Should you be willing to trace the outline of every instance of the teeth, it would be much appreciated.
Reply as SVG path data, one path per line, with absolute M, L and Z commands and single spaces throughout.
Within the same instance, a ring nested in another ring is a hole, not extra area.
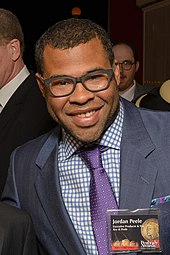
M 80 114 L 76 115 L 81 118 L 83 118 L 91 116 L 95 111 L 91 111 L 86 113 Z

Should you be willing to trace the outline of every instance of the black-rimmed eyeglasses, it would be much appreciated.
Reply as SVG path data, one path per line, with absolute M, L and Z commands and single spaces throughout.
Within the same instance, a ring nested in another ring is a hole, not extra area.
M 117 65 L 118 65 L 123 69 L 128 71 L 129 70 L 133 67 L 131 66 L 135 64 L 135 62 L 133 62 L 130 60 L 125 60 L 122 62 L 118 62 L 114 64 Z
M 72 94 L 76 87 L 76 84 L 80 82 L 88 91 L 93 92 L 97 92 L 105 90 L 109 87 L 113 74 L 113 70 L 112 69 L 108 69 L 106 70 L 102 69 L 100 70 L 92 71 L 80 77 L 74 77 L 65 75 L 52 77 L 50 78 L 45 79 L 41 78 L 41 80 L 44 84 L 51 92 L 55 97 L 63 97 Z

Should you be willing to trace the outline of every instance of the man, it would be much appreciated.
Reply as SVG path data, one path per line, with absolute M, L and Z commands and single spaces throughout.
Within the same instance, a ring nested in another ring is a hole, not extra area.
M 102 226 L 96 205 L 104 206 L 107 196 L 105 191 L 109 189 L 108 179 L 104 186 L 102 175 L 108 175 L 118 208 L 132 210 L 147 208 L 149 216 L 150 214 L 151 206 L 155 206 L 155 210 L 160 212 L 160 237 L 164 255 L 168 255 L 170 248 L 170 202 L 168 202 L 170 191 L 170 173 L 169 169 L 170 161 L 169 153 L 170 143 L 170 137 L 167 133 L 170 129 L 170 114 L 161 112 L 152 112 L 138 108 L 132 103 L 119 97 L 118 89 L 119 79 L 119 65 L 115 66 L 111 42 L 105 30 L 98 25 L 87 19 L 77 19 L 72 18 L 55 24 L 44 33 L 37 42 L 35 50 L 35 56 L 37 67 L 37 80 L 41 91 L 46 100 L 48 109 L 51 115 L 59 125 L 53 130 L 42 136 L 19 147 L 12 153 L 7 181 L 2 197 L 2 201 L 26 210 L 32 217 L 40 249 L 40 254 L 85 255 L 110 254 L 109 247 L 106 253 L 98 251 L 102 248 L 96 241 L 102 236 L 96 234 L 95 222 L 91 218 L 95 208 L 98 222 L 102 231 Z M 96 162 L 101 164 L 101 158 L 105 171 L 102 166 L 98 168 L 97 173 L 101 174 L 100 182 L 101 182 L 100 190 L 103 194 L 103 201 L 101 205 L 96 194 L 96 201 L 92 200 L 89 194 L 94 177 L 91 169 L 97 166 L 92 165 L 89 156 L 93 147 L 102 151 L 100 156 L 92 156 Z M 106 221 L 107 210 L 102 211 L 102 221 Z M 113 199 L 109 197 L 108 210 L 116 208 L 109 205 Z M 109 238 L 105 236 L 102 241 L 107 246 Z M 88 164 L 84 161 L 86 156 Z M 107 226 L 103 231 L 108 231 Z
M 3 255 L 13 255 L 11 254 L 20 255 L 37 255 L 38 253 L 35 234 L 31 219 L 29 215 L 25 212 L 22 210 L 3 203 L 1 201 L 0 206 L 0 254 Z
M 135 102 L 137 98 L 146 93 L 150 91 L 153 87 L 154 86 L 144 86 L 136 82 L 135 77 L 136 72 L 138 71 L 139 67 L 138 53 L 136 48 L 132 45 L 129 43 L 124 42 L 120 42 L 120 43 L 113 44 L 113 50 L 116 63 L 117 64 L 119 64 L 120 70 L 120 76 L 119 93 L 121 96 L 129 101 L 131 101 Z
M 9 163 L 9 158 L 13 149 L 27 141 L 50 130 L 55 124 L 47 111 L 45 101 L 40 92 L 33 72 L 29 71 L 23 61 L 24 47 L 24 37 L 22 29 L 18 19 L 14 14 L 9 11 L 4 9 L 0 9 L 0 67 L 0 121 L 0 153 L 1 157 L 0 164 L 0 194 L 2 193 L 6 180 Z

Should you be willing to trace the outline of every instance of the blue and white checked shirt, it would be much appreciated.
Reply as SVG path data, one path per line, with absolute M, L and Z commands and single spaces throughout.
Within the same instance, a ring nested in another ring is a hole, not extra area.
M 83 245 L 88 255 L 98 255 L 96 244 L 94 238 L 91 222 L 90 209 L 89 193 L 90 187 L 90 171 L 80 157 L 75 153 L 80 146 L 80 144 L 77 144 L 74 139 L 67 134 L 63 130 L 63 138 L 59 145 L 58 157 L 59 167 L 59 172 L 62 195 L 67 209 L 74 226 Z M 102 158 L 103 166 L 107 173 L 109 178 L 118 203 L 119 203 L 120 174 L 120 146 L 122 134 L 122 128 L 123 124 L 124 112 L 122 104 L 120 102 L 120 110 L 117 117 L 112 125 L 108 128 L 99 144 L 110 148 L 102 153 Z

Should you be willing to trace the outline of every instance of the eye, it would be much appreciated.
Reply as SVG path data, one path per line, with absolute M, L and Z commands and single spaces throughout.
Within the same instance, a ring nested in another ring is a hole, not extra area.
M 125 65 L 130 65 L 130 62 L 127 60 L 126 60 L 122 63 Z
M 103 74 L 94 74 L 88 78 L 93 80 L 97 79 L 101 79 L 99 78 L 103 77 Z
M 127 66 L 128 65 L 132 65 L 132 62 L 128 60 L 126 60 L 122 63 Z
M 51 86 L 65 86 L 69 85 L 73 83 L 71 80 L 67 79 L 56 79 L 51 82 Z

